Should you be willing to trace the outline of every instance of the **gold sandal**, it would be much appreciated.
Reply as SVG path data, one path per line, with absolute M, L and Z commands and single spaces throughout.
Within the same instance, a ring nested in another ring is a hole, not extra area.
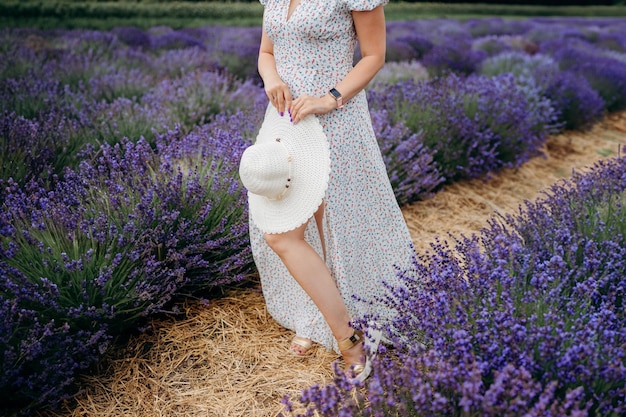
M 311 339 L 296 335 L 292 340 L 291 345 L 291 350 L 294 355 L 299 356 L 307 356 L 310 352 L 313 345 L 313 341 Z M 302 349 L 299 351 L 297 351 L 293 348 L 295 344 Z
M 361 383 L 369 377 L 372 369 L 372 361 L 376 356 L 382 336 L 382 332 L 371 327 L 368 331 L 372 339 L 371 344 L 367 344 L 369 338 L 365 338 L 362 331 L 353 330 L 352 336 L 338 342 L 338 347 L 341 352 L 347 351 L 358 344 L 362 342 L 366 359 L 364 363 L 351 364 L 346 371 L 348 381 L 354 384 Z

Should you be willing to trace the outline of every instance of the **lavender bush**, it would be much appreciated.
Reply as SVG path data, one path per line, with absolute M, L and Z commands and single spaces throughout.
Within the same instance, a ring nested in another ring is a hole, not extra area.
M 375 361 L 375 372 L 366 385 L 366 392 L 356 395 L 341 376 L 328 387 L 315 386 L 304 391 L 299 401 L 309 408 L 306 415 L 351 416 L 474 416 L 618 416 L 626 413 L 626 319 L 623 306 L 626 280 L 626 157 L 600 162 L 589 174 L 576 174 L 570 182 L 554 186 L 546 197 L 521 209 L 519 215 L 494 218 L 481 235 L 459 239 L 454 250 L 445 243 L 433 244 L 431 253 L 413 261 L 413 269 L 399 272 L 400 284 L 391 288 L 391 296 L 384 301 L 398 313 L 386 331 L 394 346 L 382 350 L 388 354 Z M 287 409 L 292 409 L 291 400 L 286 398 Z
M 228 75 L 215 72 L 199 71 L 189 73 L 180 78 L 164 80 L 155 87 L 150 93 L 145 95 L 143 101 L 149 105 L 162 105 L 164 112 L 172 121 L 188 128 L 205 124 L 209 122 L 219 114 L 231 114 L 238 109 L 252 107 L 260 100 L 267 100 L 261 89 L 250 81 L 243 82 L 233 78 Z
M 477 50 L 484 51 L 488 57 L 496 56 L 505 52 L 511 51 L 513 49 L 510 43 L 506 41 L 503 37 L 499 36 L 485 36 L 483 37 L 474 39 L 472 42 L 472 49 Z
M 60 171 L 75 155 L 77 149 L 73 148 L 76 144 L 68 138 L 68 134 L 79 129 L 76 121 L 69 119 L 58 113 L 50 113 L 42 116 L 37 120 L 29 120 L 13 112 L 9 113 L 5 111 L 0 116 L 0 199 L 5 195 L 5 180 L 11 178 L 21 183 L 25 183 L 33 179 L 49 180 L 54 173 Z
M 370 94 L 371 108 L 387 110 L 391 125 L 401 121 L 414 133 L 422 132 L 424 145 L 434 152 L 434 165 L 446 181 L 454 181 L 464 177 L 470 178 L 480 176 L 504 166 L 516 166 L 539 154 L 544 141 L 554 122 L 555 117 L 549 101 L 540 97 L 536 91 L 519 86 L 512 75 L 493 77 L 472 76 L 465 78 L 452 75 L 445 78 L 422 82 L 404 81 L 380 90 L 373 90 Z
M 542 81 L 541 77 L 553 74 L 559 71 L 558 63 L 550 56 L 539 54 L 530 55 L 522 52 L 517 51 L 515 52 L 507 52 L 499 54 L 486 60 L 481 64 L 480 73 L 489 76 L 494 76 L 506 73 L 511 73 L 517 76 L 523 82 L 525 78 L 536 76 Z
M 424 54 L 428 52 L 435 46 L 433 42 L 429 40 L 425 32 L 420 32 L 416 26 L 418 23 L 414 21 L 398 21 L 394 22 L 388 22 L 387 29 L 387 49 L 386 62 L 400 62 L 404 60 L 408 61 L 422 58 Z
M 387 61 L 419 60 L 432 76 L 445 74 L 449 72 L 468 74 L 474 71 L 477 65 L 486 55 L 483 51 L 471 50 L 471 35 L 461 23 L 453 20 L 438 19 L 434 20 L 390 22 L 388 26 L 388 49 Z
M 386 85 L 394 84 L 404 80 L 423 81 L 428 80 L 430 77 L 426 68 L 417 61 L 409 61 L 407 62 L 388 62 L 384 64 L 383 68 L 379 71 L 371 82 L 370 87 L 377 89 L 384 89 Z
M 142 318 L 163 310 L 182 294 L 201 295 L 216 286 L 240 281 L 252 272 L 252 260 L 248 241 L 244 191 L 235 174 L 240 155 L 248 141 L 232 131 L 209 125 L 185 135 L 178 130 L 159 135 L 157 152 L 144 141 L 134 143 L 127 140 L 115 146 L 104 145 L 90 154 L 86 153 L 77 171 L 70 171 L 48 191 L 32 182 L 26 190 L 12 183 L 3 206 L 0 263 L 2 278 L 1 304 L 12 313 L 5 317 L 6 328 L 0 335 L 0 351 L 4 352 L 1 385 L 7 399 L 29 407 L 44 403 L 55 403 L 71 392 L 74 374 L 89 367 L 106 349 L 108 342 L 121 332 L 139 327 Z
M 505 19 L 498 17 L 490 17 L 492 18 L 470 19 L 463 23 L 473 38 L 479 38 L 485 36 L 512 36 L 525 34 L 534 27 L 532 19 L 518 20 Z
M 426 199 L 431 196 L 444 179 L 439 173 L 434 162 L 434 152 L 425 146 L 423 132 L 413 133 L 401 121 L 394 125 L 389 125 L 389 116 L 383 111 L 372 111 L 372 120 L 375 133 L 378 140 L 393 190 L 399 204 L 404 204 L 414 201 Z
M 573 72 L 567 71 L 560 71 L 553 74 L 549 81 L 545 90 L 544 94 L 550 101 L 558 114 L 558 122 L 564 129 L 577 130 L 585 130 L 590 128 L 596 123 L 606 114 L 604 101 L 598 92 L 592 88 L 586 78 Z
M 107 348 L 112 338 L 105 323 L 106 312 L 78 307 L 64 308 L 59 304 L 61 294 L 57 285 L 44 278 L 38 283 L 33 283 L 21 272 L 2 261 L 0 265 L 0 313 L 3 319 L 0 324 L 0 384 L 4 393 L 0 406 L 4 413 L 18 412 L 25 414 L 43 405 L 56 404 L 66 398 L 67 394 L 75 391 L 74 383 L 77 373 L 85 370 L 97 360 Z
M 578 128 L 575 115 L 585 115 L 585 109 L 576 109 L 587 98 L 591 98 L 595 106 L 598 101 L 592 98 L 589 89 L 595 90 L 605 102 L 605 110 L 614 111 L 624 107 L 620 98 L 626 96 L 622 91 L 624 79 L 623 62 L 616 54 L 623 53 L 626 36 L 623 22 L 618 19 L 537 18 L 511 22 L 499 18 L 471 19 L 466 22 L 444 19 L 403 22 L 388 22 L 388 36 L 391 53 L 388 60 L 403 59 L 417 59 L 430 70 L 431 75 L 439 75 L 447 73 L 468 74 L 475 72 L 486 57 L 496 57 L 501 53 L 516 51 L 532 55 L 538 52 L 555 57 L 561 68 L 574 72 L 576 77 L 567 76 L 563 79 L 555 79 L 550 91 L 556 103 L 566 107 L 562 114 L 572 114 L 566 121 L 567 128 Z M 575 89 L 582 84 L 582 77 L 590 84 L 580 96 Z M 580 122 L 580 128 L 588 127 L 595 119 Z
M 238 77 L 251 80 L 257 84 L 262 83 L 257 71 L 258 49 L 261 37 L 261 27 L 254 27 L 252 28 L 223 28 L 218 44 L 216 46 L 216 55 L 219 61 L 229 72 Z
M 216 53 L 209 53 L 198 45 L 185 44 L 175 51 L 167 50 L 162 37 L 169 33 L 172 39 L 186 39 L 186 32 L 165 31 L 152 33 L 133 28 L 121 28 L 110 33 L 87 31 L 62 31 L 49 34 L 19 30 L 4 30 L 1 35 L 9 42 L 0 71 L 0 111 L 2 115 L 2 135 L 0 142 L 2 154 L 0 183 L 10 177 L 24 185 L 29 179 L 63 174 L 64 167 L 77 168 L 79 152 L 88 145 L 116 144 L 124 137 L 136 141 L 143 137 L 154 146 L 155 134 L 179 125 L 185 133 L 197 126 L 209 122 L 221 114 L 232 114 L 242 108 L 253 109 L 265 97 L 261 89 L 250 81 L 239 80 L 214 64 Z M 193 34 L 209 42 L 216 42 L 226 35 Z
M 592 88 L 584 77 L 571 71 L 562 71 L 555 60 L 548 56 L 540 54 L 532 55 L 516 52 L 506 52 L 485 60 L 480 66 L 480 74 L 491 76 L 508 73 L 514 74 L 518 83 L 522 85 L 535 86 L 540 95 L 549 99 L 557 115 L 557 124 L 563 129 L 577 129 L 582 130 L 590 127 L 604 116 L 605 110 L 605 104 L 597 91 Z
M 424 66 L 428 68 L 430 74 L 434 76 L 441 76 L 450 73 L 462 74 L 466 75 L 474 73 L 481 62 L 487 57 L 487 53 L 480 49 L 473 49 L 468 41 L 463 38 L 453 38 L 444 44 L 432 49 L 423 57 L 422 62 Z
M 171 30 L 163 33 L 157 34 L 152 37 L 152 47 L 158 49 L 178 49 L 197 48 L 206 52 L 207 48 L 206 45 L 199 39 L 189 33 Z
M 595 51 L 588 48 L 572 46 L 567 45 L 554 51 L 555 59 L 559 62 L 561 69 L 568 70 L 580 75 L 584 77 L 589 83 L 599 94 L 605 102 L 605 106 L 608 111 L 614 111 L 621 110 L 626 108 L 626 62 L 621 61 L 599 51 Z

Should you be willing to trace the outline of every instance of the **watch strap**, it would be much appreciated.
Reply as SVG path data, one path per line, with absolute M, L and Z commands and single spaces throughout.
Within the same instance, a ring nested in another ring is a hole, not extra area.
M 335 99 L 337 104 L 337 108 L 342 108 L 343 106 L 343 98 L 341 94 L 337 89 L 333 88 L 331 88 L 329 92 L 330 95 Z

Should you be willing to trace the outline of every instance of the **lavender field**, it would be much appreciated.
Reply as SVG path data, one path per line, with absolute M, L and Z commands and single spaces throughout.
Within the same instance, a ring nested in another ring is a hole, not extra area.
M 245 195 L 236 173 L 241 152 L 255 137 L 267 100 L 255 69 L 260 29 L 219 26 L 178 30 L 158 26 L 145 31 L 124 26 L 110 31 L 9 29 L 0 32 L 0 202 L 0 386 L 4 394 L 0 406 L 6 413 L 25 414 L 57 405 L 79 392 L 78 375 L 90 371 L 103 355 L 127 335 L 144 329 L 151 316 L 176 313 L 179 300 L 213 297 L 218 289 L 256 280 L 247 235 Z M 544 200 L 527 204 L 518 217 L 496 219 L 481 235 L 434 247 L 431 254 L 415 260 L 413 270 L 399 272 L 404 285 L 393 289 L 388 303 L 398 311 L 398 320 L 387 331 L 394 347 L 392 355 L 382 355 L 364 390 L 366 398 L 355 399 L 341 377 L 331 386 L 310 388 L 299 398 L 286 399 L 287 409 L 297 402 L 322 415 L 561 416 L 617 416 L 626 413 L 626 328 L 623 300 L 626 283 L 626 158 L 609 159 L 565 186 L 554 187 Z M 618 19 L 549 18 L 508 21 L 496 18 L 469 20 L 423 20 L 388 23 L 388 63 L 369 87 L 371 115 L 399 204 L 426 199 L 451 182 L 494 175 L 503 167 L 517 167 L 540 154 L 548 135 L 568 129 L 586 130 L 612 112 L 626 109 L 626 21 Z

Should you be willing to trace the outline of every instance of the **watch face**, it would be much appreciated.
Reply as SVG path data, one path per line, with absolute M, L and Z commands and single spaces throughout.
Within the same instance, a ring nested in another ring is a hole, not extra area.
M 334 88 L 333 87 L 330 91 L 331 94 L 337 99 L 341 97 L 341 95 L 338 90 L 337 90 Z

